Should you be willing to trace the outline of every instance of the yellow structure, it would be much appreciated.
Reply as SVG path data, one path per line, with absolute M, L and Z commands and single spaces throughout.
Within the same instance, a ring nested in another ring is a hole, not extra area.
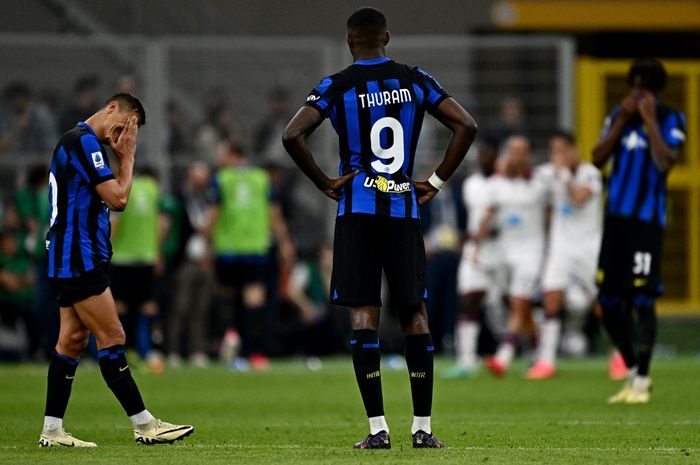
M 493 3 L 492 12 L 492 20 L 496 26 L 506 30 L 570 31 L 635 30 L 695 30 L 700 28 L 700 2 L 695 0 L 515 0 L 498 0 Z
M 661 315 L 700 315 L 700 137 L 700 61 L 674 60 L 662 60 L 668 72 L 669 77 L 667 87 L 660 99 L 669 105 L 686 113 L 688 125 L 687 139 L 678 163 L 673 169 L 669 178 L 669 221 L 665 236 L 663 274 L 666 287 L 666 295 L 659 303 L 659 310 Z M 626 76 L 631 60 L 604 60 L 581 57 L 577 64 L 577 131 L 582 153 L 585 158 L 590 158 L 592 150 L 598 140 L 605 115 L 623 99 L 628 90 Z

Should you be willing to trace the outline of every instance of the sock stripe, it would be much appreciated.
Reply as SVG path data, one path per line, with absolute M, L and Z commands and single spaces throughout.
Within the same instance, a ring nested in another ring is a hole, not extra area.
M 111 360 L 119 359 L 120 355 L 125 355 L 125 350 L 120 347 L 111 347 L 113 348 L 108 348 L 98 351 L 97 355 L 98 359 L 102 359 L 107 357 Z
M 381 389 L 380 360 L 379 341 L 377 332 L 373 330 L 354 330 L 352 337 L 352 356 L 355 375 L 368 418 L 381 416 L 384 414 L 382 393 Z
M 411 389 L 414 416 L 425 417 L 429 417 L 431 412 L 432 404 L 433 376 L 434 370 L 433 366 L 434 346 L 432 338 L 430 334 L 420 334 L 422 335 L 406 336 L 406 344 L 405 353 Z
M 126 413 L 130 417 L 145 410 L 144 404 L 137 386 L 132 376 L 127 363 L 125 350 L 123 346 L 119 345 L 100 350 L 98 354 L 100 369 L 104 380 L 124 409 Z
M 77 366 L 79 364 L 80 360 L 79 358 L 74 358 L 61 354 L 57 352 L 53 352 L 56 357 L 61 359 L 67 362 L 72 365 L 76 365 Z
M 367 349 L 372 349 L 372 348 L 376 349 L 380 348 L 380 345 L 378 339 L 376 343 L 363 343 L 361 347 Z M 352 339 L 350 342 L 351 345 L 354 346 L 358 343 L 357 339 Z

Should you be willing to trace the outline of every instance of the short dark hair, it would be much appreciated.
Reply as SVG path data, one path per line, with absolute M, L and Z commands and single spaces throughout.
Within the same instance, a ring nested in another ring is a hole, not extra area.
M 377 9 L 370 7 L 362 7 L 354 12 L 347 20 L 347 28 L 350 30 L 367 33 L 382 33 L 387 31 L 387 23 L 386 18 L 382 12 Z
M 158 171 L 155 166 L 149 164 L 138 167 L 135 171 L 138 175 L 143 176 L 150 177 L 157 181 L 159 180 L 159 175 Z
M 145 110 L 142 104 L 139 99 L 130 94 L 126 93 L 117 93 L 105 101 L 106 105 L 113 101 L 116 101 L 122 105 L 130 109 L 139 116 L 139 126 L 145 125 L 146 121 L 146 117 Z
M 570 132 L 563 129 L 557 129 L 550 134 L 549 139 L 562 139 L 571 145 L 576 145 L 576 140 L 574 134 Z
M 666 86 L 667 75 L 666 71 L 662 63 L 658 60 L 654 58 L 642 58 L 634 60 L 630 68 L 627 77 L 627 82 L 630 87 L 634 86 L 637 76 L 641 81 L 640 83 L 642 88 L 655 92 L 661 91 Z
M 488 135 L 482 138 L 481 139 L 481 147 L 485 146 L 489 147 L 497 153 L 499 149 L 501 144 L 498 138 L 494 136 L 488 136 Z
M 230 140 L 225 142 L 225 147 L 227 151 L 231 154 L 235 154 L 241 158 L 245 158 L 247 157 L 245 149 L 241 143 L 237 140 Z
M 534 153 L 535 146 L 533 141 L 528 134 L 524 133 L 525 132 L 516 131 L 508 136 L 505 140 L 504 143 L 509 139 L 514 138 L 521 138 L 525 140 L 527 144 L 530 151 Z

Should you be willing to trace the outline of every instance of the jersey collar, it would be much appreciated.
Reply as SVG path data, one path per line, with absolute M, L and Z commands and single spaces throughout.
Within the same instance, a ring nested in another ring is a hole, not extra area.
M 81 121 L 76 125 L 86 128 L 92 135 L 96 135 L 94 131 L 91 127 L 91 126 L 86 123 Z
M 372 59 L 355 61 L 353 64 L 358 65 L 366 65 L 364 66 L 380 64 L 387 62 L 392 60 L 388 57 L 380 57 Z

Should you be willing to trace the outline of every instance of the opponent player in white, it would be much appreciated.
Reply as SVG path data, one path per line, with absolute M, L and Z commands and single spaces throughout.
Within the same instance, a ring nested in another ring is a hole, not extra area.
M 456 363 L 444 376 L 448 379 L 472 377 L 478 367 L 477 345 L 480 331 L 481 313 L 486 295 L 497 286 L 497 276 L 502 264 L 502 260 L 495 227 L 490 230 L 479 246 L 478 258 L 475 252 L 477 248 L 475 239 L 478 235 L 481 224 L 487 212 L 492 205 L 495 194 L 493 187 L 496 176 L 497 141 L 482 140 L 477 158 L 480 170 L 468 177 L 463 183 L 462 192 L 468 215 L 468 239 L 464 245 L 458 272 L 458 290 L 460 301 L 460 309 L 456 330 Z
M 527 137 L 520 135 L 508 137 L 505 143 L 505 176 L 497 177 L 493 202 L 485 217 L 476 240 L 478 261 L 478 251 L 494 221 L 498 224 L 500 240 L 505 264 L 510 276 L 509 294 L 510 298 L 510 313 L 507 326 L 507 331 L 500 344 L 495 356 L 486 358 L 485 362 L 490 371 L 498 376 L 504 375 L 514 356 L 519 335 L 525 333 L 530 337 L 534 337 L 534 327 L 531 316 L 532 304 L 538 290 L 539 279 L 545 246 L 545 214 L 547 198 L 545 186 L 532 176 L 533 166 L 532 146 Z
M 595 283 L 598 256 L 601 238 L 601 201 L 602 183 L 600 171 L 590 163 L 580 162 L 573 135 L 559 130 L 550 137 L 549 142 L 551 161 L 537 169 L 536 175 L 548 188 L 551 195 L 552 210 L 549 229 L 549 239 L 544 271 L 542 278 L 543 302 L 545 317 L 540 329 L 540 337 L 536 361 L 527 374 L 528 379 L 539 380 L 553 377 L 556 372 L 556 357 L 560 339 L 562 314 L 565 307 L 572 313 L 581 313 L 590 308 L 597 291 Z

